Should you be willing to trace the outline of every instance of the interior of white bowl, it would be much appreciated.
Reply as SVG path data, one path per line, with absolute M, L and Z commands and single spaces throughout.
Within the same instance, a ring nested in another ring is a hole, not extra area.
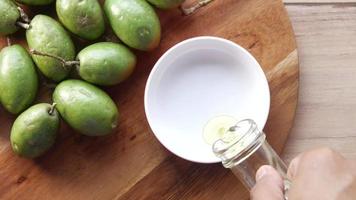
M 203 128 L 211 118 L 221 115 L 229 115 L 239 120 L 249 118 L 254 120 L 262 131 L 268 117 L 270 102 L 270 94 L 267 80 L 259 64 L 245 49 L 230 41 L 221 38 L 211 37 L 198 37 L 183 41 L 170 49 L 161 57 L 154 67 L 147 82 L 145 94 L 145 110 L 148 121 L 153 132 L 161 143 L 174 154 L 191 161 L 203 163 L 210 163 L 219 162 L 218 158 L 213 154 L 211 145 L 207 144 L 203 138 Z

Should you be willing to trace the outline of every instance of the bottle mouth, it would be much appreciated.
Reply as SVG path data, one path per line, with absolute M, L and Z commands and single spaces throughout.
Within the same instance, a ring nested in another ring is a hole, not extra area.
M 247 157 L 253 153 L 262 143 L 265 139 L 265 134 L 258 130 L 257 124 L 251 119 L 246 119 L 238 122 L 233 126 L 229 128 L 224 136 L 220 139 L 214 142 L 213 147 L 213 151 L 215 155 L 221 159 L 224 166 L 228 168 L 232 167 L 232 164 L 236 165 L 243 161 Z

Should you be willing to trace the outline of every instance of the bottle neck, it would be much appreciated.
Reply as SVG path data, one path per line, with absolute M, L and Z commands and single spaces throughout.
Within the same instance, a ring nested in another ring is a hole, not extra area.
M 248 120 L 243 120 L 239 122 L 234 126 L 229 129 L 227 133 L 228 137 L 223 138 L 215 142 L 213 146 L 213 150 L 216 156 L 222 160 L 222 164 L 227 168 L 231 168 L 241 163 L 257 150 L 264 142 L 266 138 L 265 134 L 259 130 L 255 122 L 252 120 L 246 119 Z

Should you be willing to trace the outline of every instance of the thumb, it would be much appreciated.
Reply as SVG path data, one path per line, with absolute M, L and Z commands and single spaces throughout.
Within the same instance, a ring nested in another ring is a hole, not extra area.
M 283 181 L 281 177 L 277 171 L 272 167 L 267 165 L 260 167 L 256 174 L 256 184 L 252 189 L 250 193 L 251 200 L 284 200 L 283 189 Z

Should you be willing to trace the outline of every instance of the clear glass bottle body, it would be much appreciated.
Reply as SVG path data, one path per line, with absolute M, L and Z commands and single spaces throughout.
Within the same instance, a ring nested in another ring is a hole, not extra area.
M 237 176 L 247 189 L 251 189 L 256 183 L 255 176 L 258 169 L 264 165 L 269 165 L 275 168 L 280 174 L 284 180 L 285 186 L 285 193 L 289 190 L 290 183 L 286 176 L 287 168 L 285 164 L 268 143 L 266 139 L 266 135 L 258 129 L 256 123 L 252 120 L 247 119 L 239 122 L 233 127 L 230 128 L 226 137 L 219 140 L 214 143 L 213 148 L 214 153 L 222 160 L 224 167 L 231 169 L 233 173 Z

